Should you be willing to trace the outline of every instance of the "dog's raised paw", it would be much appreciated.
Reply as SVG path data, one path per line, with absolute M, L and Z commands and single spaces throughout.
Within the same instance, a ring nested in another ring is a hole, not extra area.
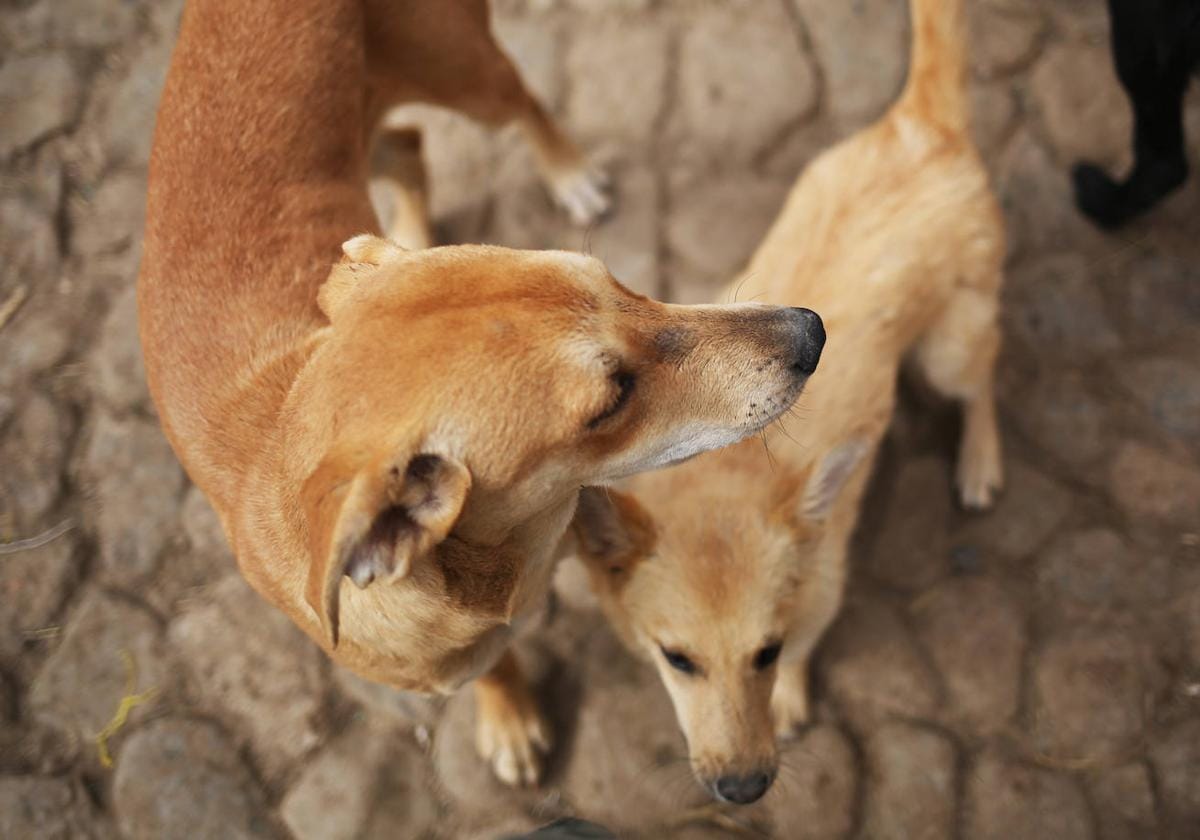
M 548 185 L 554 200 L 567 214 L 573 224 L 583 227 L 600 220 L 610 209 L 609 182 L 607 174 L 601 168 L 590 166 L 579 166 L 548 178 Z
M 551 748 L 550 728 L 545 720 L 536 709 L 529 705 L 490 704 L 486 712 L 481 709 L 477 720 L 476 745 L 479 755 L 490 764 L 498 779 L 509 786 L 536 786 L 540 780 L 543 767 L 543 757 Z

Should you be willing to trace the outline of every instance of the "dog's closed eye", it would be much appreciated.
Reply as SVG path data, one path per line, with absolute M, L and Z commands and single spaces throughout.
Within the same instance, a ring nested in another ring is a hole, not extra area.
M 699 669 L 695 662 L 683 653 L 659 647 L 665 659 L 671 667 L 687 675 L 694 675 L 698 673 Z
M 782 646 L 782 642 L 775 642 L 764 646 L 756 653 L 754 658 L 753 663 L 755 669 L 761 671 L 765 670 L 773 665 L 777 660 L 780 654 Z
M 634 391 L 636 383 L 636 376 L 628 371 L 619 369 L 612 374 L 613 383 L 616 387 L 611 401 L 605 409 L 587 422 L 587 428 L 594 429 L 604 421 L 618 413 L 627 403 Z

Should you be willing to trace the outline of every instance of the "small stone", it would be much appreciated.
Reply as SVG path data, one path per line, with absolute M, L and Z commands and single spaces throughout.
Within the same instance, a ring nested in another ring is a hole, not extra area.
M 1076 253 L 1057 253 L 1043 258 L 1019 264 L 1008 273 L 1009 281 L 1005 288 L 1007 304 L 1005 319 L 1013 331 L 1035 355 L 1052 351 L 1055 355 L 1077 358 L 1113 351 L 1120 347 L 1120 339 L 1106 312 L 1105 304 L 1086 257 Z
M 1049 640 L 1035 657 L 1033 667 L 1032 700 L 1033 734 L 1038 750 L 1059 761 L 1099 761 L 1112 759 L 1134 748 L 1142 735 L 1146 697 L 1149 688 L 1140 661 L 1141 652 L 1126 632 L 1089 627 Z
M 593 639 L 583 649 L 589 666 L 581 685 L 585 687 L 577 712 L 575 733 L 561 780 L 564 797 L 577 806 L 579 816 L 615 830 L 640 828 L 668 821 L 690 807 L 709 800 L 711 795 L 692 777 L 685 760 L 687 749 L 673 706 L 656 672 L 648 665 L 633 661 L 627 652 L 618 660 L 593 655 L 599 642 L 614 646 L 610 639 Z
M 1011 73 L 1028 65 L 1037 54 L 1046 21 L 1037 3 L 1030 0 L 990 0 L 990 2 L 967 4 L 970 49 L 969 54 L 972 69 L 977 76 L 988 79 Z
M 66 307 L 54 300 L 38 301 L 36 297 L 25 302 L 14 318 L 0 333 L 0 358 L 4 358 L 4 365 L 0 365 L 0 388 L 14 390 L 18 385 L 35 378 L 60 364 L 69 353 L 78 329 L 74 314 L 68 312 Z
M 116 296 L 104 321 L 96 347 L 91 356 L 92 382 L 96 394 L 116 413 L 124 413 L 148 406 L 150 402 L 138 333 L 136 287 L 132 282 Z
M 145 217 L 146 180 L 143 174 L 129 172 L 111 175 L 98 186 L 89 201 L 75 204 L 72 208 L 72 244 L 74 249 L 86 256 L 102 255 L 139 249 Z
M 435 777 L 430 758 L 419 750 L 415 744 L 403 737 L 388 740 L 381 774 L 377 781 L 374 803 L 370 811 L 367 823 L 359 836 L 363 840 L 390 840 L 403 837 L 436 836 L 444 823 L 441 819 L 438 800 L 433 789 Z M 456 833 L 447 836 L 462 836 Z
M 28 777 L 0 777 L 0 838 L 36 838 L 40 840 L 78 840 L 111 836 L 111 831 L 99 817 L 83 792 L 63 779 Z
M 1109 168 L 1124 169 L 1130 157 L 1131 116 L 1128 101 L 1115 76 L 1109 44 L 1060 43 L 1050 48 L 1031 73 L 1031 90 L 1040 121 L 1061 165 L 1067 166 L 1081 160 L 1088 160 Z
M 345 668 L 335 665 L 332 669 L 333 678 L 346 695 L 358 703 L 370 714 L 384 721 L 389 725 L 407 728 L 423 726 L 433 728 L 444 705 L 443 698 L 403 691 L 362 678 Z
M 1138 840 L 1159 836 L 1153 788 L 1145 765 L 1137 763 L 1098 770 L 1088 781 L 1091 803 L 1096 814 L 1100 840 Z
M 1050 13 L 1056 27 L 1067 39 L 1093 45 L 1107 45 L 1109 41 L 1109 17 L 1105 3 L 1096 3 L 1089 0 L 1043 0 L 1042 4 Z
M 211 590 L 211 600 L 188 609 L 170 624 L 169 639 L 192 674 L 194 688 L 204 705 L 219 712 L 247 734 L 253 754 L 268 778 L 277 778 L 319 743 L 318 719 L 324 686 L 321 674 L 321 654 L 317 647 L 284 615 L 268 605 L 236 574 L 230 574 Z
M 645 23 L 637 25 L 622 17 L 595 21 L 576 31 L 566 57 L 566 73 L 572 81 L 567 104 L 567 124 L 582 138 L 619 138 L 625 145 L 646 143 L 655 131 L 665 92 L 668 51 L 665 31 Z
M 1114 373 L 1120 382 L 1151 415 L 1158 427 L 1200 451 L 1200 368 L 1184 359 L 1162 357 L 1114 365 Z
M 893 718 L 927 718 L 932 716 L 938 704 L 937 678 L 920 654 L 912 635 L 891 607 L 882 602 L 848 605 L 823 644 L 818 663 L 821 679 L 843 715 L 858 729 L 869 729 Z
M 1127 441 L 1120 446 L 1111 466 L 1109 480 L 1110 494 L 1125 513 L 1135 520 L 1146 518 L 1186 528 L 1195 526 L 1200 520 L 1200 471 L 1184 462 L 1137 441 Z
M 413 745 L 406 744 L 387 732 L 360 721 L 305 764 L 300 776 L 284 796 L 280 808 L 282 820 L 297 840 L 348 840 L 361 836 L 368 821 L 384 767 L 388 765 L 392 775 L 405 781 L 399 789 L 390 785 L 382 789 L 383 799 L 394 814 L 404 814 L 408 819 L 402 824 L 391 824 L 392 837 L 417 837 L 434 827 L 437 816 L 436 800 L 421 780 L 427 770 L 424 759 Z M 404 802 L 394 802 L 396 796 L 404 796 Z
M 1151 746 L 1150 757 L 1168 826 L 1179 830 L 1178 834 L 1168 832 L 1167 836 L 1187 837 L 1187 827 L 1193 828 L 1200 823 L 1200 719 L 1192 719 L 1178 724 L 1162 733 Z
M 867 566 L 871 574 L 881 582 L 908 592 L 922 591 L 947 573 L 949 555 L 948 526 L 953 517 L 952 482 L 952 467 L 940 458 L 928 456 L 905 460 L 887 492 L 882 523 L 870 536 Z
M 124 837 L 130 840 L 157 840 L 164 837 L 261 838 L 274 838 L 259 788 L 229 742 L 211 723 L 161 718 L 132 733 L 119 754 L 112 792 L 113 807 Z
M 944 679 L 949 700 L 944 713 L 952 722 L 972 734 L 985 735 L 1001 730 L 1017 711 L 1020 692 L 1022 659 L 1027 641 L 1025 615 L 1003 587 L 988 578 L 974 577 L 948 580 L 918 598 L 913 615 L 918 634 Z
M 157 566 L 159 555 L 174 530 L 184 481 L 183 472 L 156 423 L 135 417 L 116 421 L 104 412 L 100 412 L 85 455 L 84 475 L 95 489 L 99 505 L 97 521 L 101 547 L 102 575 L 118 586 L 129 587 L 151 574 Z
M 27 399 L 23 408 L 0 442 L 0 462 L 5 466 L 0 472 L 0 523 L 10 523 L 24 535 L 32 536 L 35 528 L 40 531 L 46 516 L 61 496 L 64 463 L 74 424 L 66 410 L 35 391 Z M 6 539 L 16 534 L 5 534 Z
M 1002 82 L 990 83 L 977 83 L 970 86 L 970 110 L 972 133 L 976 145 L 985 161 L 990 163 L 996 158 L 1017 122 L 1018 112 L 1017 99 L 1010 84 Z
M 1077 245 L 1103 247 L 1103 237 L 1076 209 L 1067 167 L 1052 160 L 1027 126 L 1019 130 L 996 163 L 996 188 L 1005 213 L 1009 255 L 1051 252 L 1061 253 L 1066 247 Z
M 80 564 L 73 533 L 68 533 L 40 547 L 5 556 L 0 564 L 0 659 L 11 659 L 19 656 L 35 632 L 48 628 L 78 580 Z
M 1020 398 L 1023 410 L 1015 413 L 1015 421 L 1022 431 L 1035 440 L 1041 448 L 1073 467 L 1086 468 L 1093 465 L 1111 450 L 1113 433 L 1110 411 L 1090 390 L 1085 377 L 1076 371 L 1041 368 Z
M 853 3 L 818 0 L 792 0 L 808 30 L 825 83 L 824 105 L 841 131 L 848 132 L 859 128 L 881 115 L 899 94 L 907 72 L 910 25 L 908 5 L 900 0 L 857 0 Z M 730 53 L 743 61 L 748 54 L 736 49 Z M 788 85 L 778 85 L 781 89 L 790 91 Z M 861 58 L 867 55 L 872 57 L 868 62 Z
M 1194 329 L 1200 321 L 1200 265 L 1191 260 L 1181 260 L 1176 254 L 1147 250 L 1136 254 L 1124 265 L 1116 265 L 1103 276 L 1115 302 L 1115 309 L 1125 317 L 1124 331 L 1129 340 L 1138 341 L 1152 335 L 1157 341 L 1164 341 Z
M 967 774 L 964 837 L 968 840 L 1013 840 L 1017 838 L 1053 838 L 1057 840 L 1090 840 L 1092 833 L 1089 811 L 1083 796 L 1072 779 L 1054 772 L 1014 762 L 993 751 L 987 751 L 975 761 Z
M 7 58 L 0 66 L 0 113 L 4 114 L 5 130 L 0 139 L 0 156 L 7 156 L 15 150 L 29 145 L 67 126 L 77 115 L 81 96 L 80 84 L 66 52 L 51 51 Z
M 111 85 L 95 117 L 97 129 L 103 139 L 104 150 L 108 163 L 115 166 L 129 166 L 140 171 L 148 162 L 158 104 L 175 38 L 161 37 L 131 59 Z
M 673 184 L 670 199 L 671 212 L 666 223 L 666 237 L 673 261 L 685 266 L 702 280 L 699 286 L 682 289 L 676 271 L 672 277 L 672 297 L 677 301 L 687 303 L 713 303 L 715 298 L 713 286 L 730 284 L 737 272 L 743 269 L 775 218 L 786 196 L 787 186 L 776 179 L 740 175 L 708 177 L 686 184 Z
M 776 782 L 763 800 L 763 805 L 775 828 L 777 837 L 786 837 L 790 840 L 833 840 L 845 837 L 853 826 L 858 784 L 853 748 L 845 735 L 835 725 L 819 724 L 804 731 L 799 740 L 781 745 L 782 760 L 786 765 L 783 778 Z
M 20 284 L 55 276 L 59 265 L 59 238 L 55 218 L 60 201 L 63 182 L 62 167 L 55 154 L 41 153 L 24 167 L 10 166 L 6 172 L 5 190 L 0 191 L 0 288 L 11 289 Z
M 955 544 L 972 544 L 981 546 L 986 553 L 1017 560 L 1029 555 L 1056 531 L 1072 508 L 1072 494 L 1056 482 L 1023 463 L 1010 460 L 1006 467 L 1006 486 L 995 507 L 985 514 L 969 518 L 954 537 Z
M 1101 527 L 1065 534 L 1050 546 L 1039 561 L 1037 572 L 1038 593 L 1051 612 L 1061 612 L 1065 606 L 1076 606 L 1086 609 L 1145 606 L 1160 603 L 1170 596 L 1170 561 L 1164 556 L 1146 553 L 1132 547 L 1116 532 Z
M 954 836 L 956 808 L 956 751 L 952 742 L 936 732 L 905 723 L 885 724 L 869 737 L 865 746 L 867 758 L 867 787 L 864 835 L 876 840 L 940 840 Z
M 166 691 L 171 682 L 156 620 L 148 611 L 100 591 L 92 590 L 71 614 L 60 643 L 39 671 L 30 689 L 29 705 L 36 716 L 90 743 L 113 717 L 128 691 L 131 672 L 136 678 L 134 693 Z M 129 719 L 133 724 L 144 719 L 153 707 L 153 703 L 143 703 L 130 710 Z
M 756 4 L 752 13 L 746 8 L 728 8 L 718 4 L 695 12 L 684 31 L 678 59 L 675 132 L 684 143 L 701 143 L 708 157 L 718 157 L 727 163 L 745 162 L 776 140 L 782 131 L 809 116 L 816 106 L 818 91 L 812 61 L 803 50 L 789 15 L 780 4 Z M 878 51 L 873 51 L 872 66 L 885 59 Z M 725 217 L 730 220 L 737 218 L 735 210 Z

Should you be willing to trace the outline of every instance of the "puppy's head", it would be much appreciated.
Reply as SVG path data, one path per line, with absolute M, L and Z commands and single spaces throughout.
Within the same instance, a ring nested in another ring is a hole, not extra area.
M 818 549 L 829 508 L 849 472 L 823 469 L 789 482 L 773 478 L 768 465 L 752 456 L 757 442 L 749 441 L 732 450 L 703 457 L 683 466 L 634 479 L 630 494 L 597 487 L 583 490 L 573 524 L 578 550 L 604 610 L 627 644 L 653 661 L 672 699 L 698 781 L 722 800 L 743 804 L 757 800 L 770 788 L 779 766 L 771 698 L 781 660 L 789 667 L 804 667 L 788 660 L 790 636 L 822 584 Z
M 329 321 L 294 389 L 289 407 L 302 487 L 301 500 L 313 560 L 307 596 L 335 641 L 338 587 L 344 575 L 360 586 L 403 577 L 451 533 L 458 541 L 455 553 L 486 553 L 524 539 L 532 550 L 547 552 L 565 529 L 577 488 L 682 459 L 752 434 L 788 408 L 815 367 L 825 337 L 818 317 L 806 310 L 762 306 L 682 307 L 665 305 L 627 291 L 595 259 L 564 252 L 526 252 L 467 245 L 409 252 L 376 237 L 358 237 L 344 245 L 345 256 L 320 291 L 319 304 Z

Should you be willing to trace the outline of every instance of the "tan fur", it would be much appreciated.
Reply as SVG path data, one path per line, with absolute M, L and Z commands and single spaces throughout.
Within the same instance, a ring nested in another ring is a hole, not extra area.
M 481 743 L 507 782 L 533 780 L 540 721 L 506 645 L 543 605 L 558 543 L 572 515 L 580 485 L 610 480 L 740 439 L 774 418 L 748 415 L 747 403 L 772 400 L 785 410 L 807 379 L 792 359 L 820 348 L 810 322 L 778 307 L 673 307 L 628 292 L 594 259 L 563 252 L 525 252 L 481 246 L 408 250 L 379 236 L 367 194 L 367 142 L 380 115 L 398 101 L 431 100 L 497 123 L 522 109 L 545 121 L 489 35 L 482 1 L 394 3 L 389 0 L 195 0 L 187 5 L 159 112 L 150 172 L 146 236 L 139 288 L 140 327 L 149 382 L 164 430 L 191 477 L 214 504 L 246 579 L 347 668 L 402 689 L 448 692 L 480 674 Z M 426 236 L 419 153 L 410 136 L 383 139 L 384 175 L 410 204 L 395 232 L 414 245 Z M 617 373 L 637 376 L 624 406 L 601 420 L 622 393 Z M 567 165 L 563 147 L 548 150 L 554 165 Z
M 879 122 L 819 156 L 803 174 L 739 284 L 742 294 L 784 304 L 802 300 L 822 311 L 830 337 L 824 359 L 801 404 L 802 421 L 786 434 L 771 428 L 764 442 L 754 440 L 630 482 L 630 490 L 650 513 L 630 518 L 632 499 L 607 508 L 605 495 L 587 493 L 576 517 L 580 548 L 605 609 L 628 643 L 655 662 L 675 703 L 697 776 L 715 791 L 721 778 L 773 777 L 778 764 L 775 736 L 787 734 L 808 719 L 807 666 L 811 651 L 839 609 L 846 572 L 846 552 L 876 449 L 892 414 L 896 379 L 903 359 L 909 355 L 939 391 L 964 403 L 965 421 L 958 466 L 959 493 L 968 507 L 987 507 L 1001 484 L 1000 450 L 992 396 L 992 370 L 998 344 L 997 303 L 1004 250 L 1001 216 L 967 132 L 962 0 L 914 0 L 914 63 L 904 95 Z M 778 665 L 756 671 L 751 660 L 774 639 L 784 642 Z M 682 674 L 667 662 L 661 649 L 686 654 L 704 674 Z M 618 553 L 633 529 L 640 535 L 638 551 Z

